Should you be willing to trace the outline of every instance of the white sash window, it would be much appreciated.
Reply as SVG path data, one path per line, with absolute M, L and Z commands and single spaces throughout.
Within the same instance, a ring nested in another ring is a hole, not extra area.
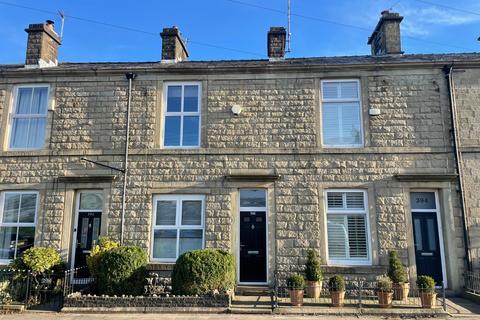
M 48 86 L 37 86 L 25 87 L 17 87 L 11 121 L 10 137 L 9 148 L 13 150 L 18 150 L 39 149 L 43 148 L 45 141 L 45 136 L 47 121 L 47 111 L 49 90 Z
M 328 147 L 361 147 L 363 144 L 363 136 L 360 93 L 360 84 L 358 80 L 323 80 L 321 84 L 322 118 L 322 136 L 323 146 Z

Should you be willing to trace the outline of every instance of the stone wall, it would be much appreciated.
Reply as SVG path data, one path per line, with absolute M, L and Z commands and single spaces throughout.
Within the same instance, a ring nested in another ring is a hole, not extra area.
M 480 82 L 480 72 L 476 69 L 460 70 L 454 71 L 453 76 L 455 85 L 455 89 L 459 127 L 460 145 L 462 152 L 464 171 L 464 184 L 467 210 L 466 210 L 469 232 L 470 250 L 473 262 L 473 266 L 476 271 L 480 270 L 480 200 L 478 196 L 478 191 L 480 187 Z
M 142 296 L 134 297 L 119 297 L 101 296 L 79 295 L 74 294 L 64 298 L 63 308 L 70 309 L 74 308 L 78 311 L 85 309 L 101 309 L 106 308 L 111 309 L 120 308 L 124 309 L 133 308 L 163 308 L 171 310 L 181 308 L 228 308 L 230 304 L 230 295 L 220 294 L 209 296 L 178 296 L 146 297 Z
M 441 188 L 447 191 L 453 206 L 444 210 L 454 221 L 452 237 L 457 248 L 448 252 L 449 258 L 459 262 L 458 273 L 463 269 L 462 226 L 454 184 L 429 182 L 412 184 L 395 180 L 394 175 L 404 173 L 452 173 L 454 169 L 450 138 L 446 86 L 441 69 L 418 69 L 360 71 L 355 69 L 340 73 L 213 75 L 207 77 L 191 75 L 175 76 L 140 73 L 134 82 L 132 95 L 130 163 L 125 221 L 125 242 L 150 249 L 152 210 L 152 195 L 159 193 L 188 193 L 190 189 L 206 195 L 205 230 L 205 246 L 235 250 L 234 223 L 236 215 L 233 203 L 238 184 L 225 182 L 225 176 L 232 170 L 271 169 L 282 177 L 272 185 L 274 197 L 275 219 L 272 273 L 274 268 L 282 274 L 302 270 L 308 249 L 317 248 L 326 263 L 323 191 L 327 188 L 362 188 L 368 190 L 373 265 L 386 266 L 387 250 L 398 249 L 405 264 L 414 265 L 408 250 L 412 248 L 407 195 L 411 188 Z M 52 125 L 47 143 L 49 150 L 21 152 L 0 151 L 0 179 L 2 188 L 33 188 L 41 191 L 41 203 L 38 214 L 37 245 L 50 245 L 68 252 L 69 241 L 62 240 L 62 235 L 73 227 L 65 215 L 72 215 L 73 203 L 67 203 L 69 190 L 77 190 L 83 187 L 58 181 L 57 177 L 67 175 L 114 175 L 106 213 L 105 233 L 119 239 L 122 180 L 122 174 L 81 160 L 82 156 L 118 168 L 123 167 L 127 82 L 123 75 L 92 75 L 86 76 L 18 79 L 14 81 L 29 83 L 37 81 L 51 83 L 57 107 L 50 113 Z M 338 76 L 348 78 L 359 78 L 361 82 L 365 147 L 356 149 L 324 149 L 320 144 L 319 80 Z M 204 89 L 202 111 L 202 147 L 194 150 L 160 149 L 161 97 L 163 81 L 183 80 L 201 80 Z M 12 89 L 11 85 L 0 84 L 0 108 L 2 117 L 7 116 L 5 92 Z M 230 108 L 233 103 L 242 105 L 244 111 L 238 116 L 231 115 Z M 380 108 L 381 115 L 373 118 L 368 115 L 368 107 Z

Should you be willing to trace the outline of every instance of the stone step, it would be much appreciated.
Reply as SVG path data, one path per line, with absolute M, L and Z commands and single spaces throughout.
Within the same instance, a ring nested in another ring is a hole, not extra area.
M 267 286 L 237 286 L 235 293 L 236 295 L 245 296 L 270 296 L 270 288 Z

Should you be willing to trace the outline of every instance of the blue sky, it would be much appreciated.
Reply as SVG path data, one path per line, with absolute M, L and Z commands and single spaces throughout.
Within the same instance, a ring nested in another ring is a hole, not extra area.
M 26 36 L 24 30 L 29 24 L 51 19 L 56 22 L 56 29 L 60 30 L 60 17 L 54 14 L 5 5 L 6 2 L 53 12 L 63 10 L 67 16 L 65 23 L 64 42 L 60 49 L 59 60 L 67 62 L 122 61 L 158 61 L 160 57 L 161 40 L 159 34 L 164 26 L 177 25 L 188 40 L 188 46 L 191 60 L 249 59 L 266 58 L 266 33 L 270 26 L 286 25 L 286 16 L 287 0 L 183 0 L 167 1 L 140 0 L 134 1 L 114 0 L 84 0 L 80 1 L 56 0 L 45 1 L 31 0 L 1 0 L 0 5 L 0 63 L 24 63 Z M 374 27 L 382 10 L 392 8 L 405 17 L 402 24 L 403 48 L 406 53 L 480 52 L 480 1 L 476 0 L 333 0 L 292 0 L 292 51 L 288 57 L 330 56 L 339 55 L 362 55 L 371 53 L 366 41 Z M 74 16 L 146 31 L 147 33 L 130 31 L 75 19 Z M 272 11 L 246 5 L 239 2 L 275 9 L 282 12 Z M 201 43 L 234 49 L 238 51 L 215 48 Z M 458 11 L 442 6 L 451 6 L 465 11 Z

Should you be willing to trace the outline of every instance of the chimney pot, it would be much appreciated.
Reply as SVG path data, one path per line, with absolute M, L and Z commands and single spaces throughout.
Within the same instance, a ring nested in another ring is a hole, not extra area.
M 170 28 L 164 28 L 161 34 L 162 42 L 162 62 L 176 62 L 180 61 L 187 60 L 188 56 L 188 52 L 184 41 L 179 30 L 175 25 Z
M 401 49 L 400 24 L 403 19 L 404 18 L 398 14 L 400 13 L 391 12 L 387 10 L 381 11 L 381 17 L 368 41 L 368 44 L 371 45 L 371 49 L 372 55 L 401 54 L 404 52 Z
M 270 60 L 284 59 L 285 55 L 286 39 L 286 31 L 284 27 L 271 27 L 268 33 L 267 38 L 268 56 Z
M 52 20 L 48 20 L 44 23 L 36 24 L 30 24 L 28 28 L 24 30 L 28 33 L 27 48 L 25 66 L 28 67 L 49 67 L 58 65 L 58 46 L 61 45 L 61 41 L 54 29 L 54 23 Z

